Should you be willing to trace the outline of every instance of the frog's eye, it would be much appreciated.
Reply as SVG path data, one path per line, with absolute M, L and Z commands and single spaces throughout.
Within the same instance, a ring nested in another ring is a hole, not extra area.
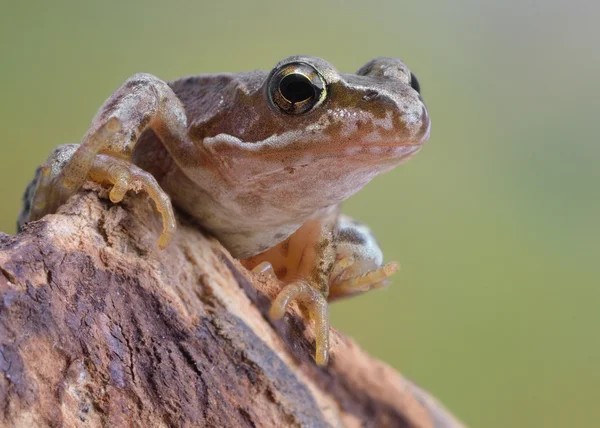
M 410 75 L 410 84 L 413 89 L 418 93 L 420 94 L 420 85 L 418 80 L 416 76 L 411 72 Z
M 308 64 L 302 63 L 294 63 L 286 65 L 272 73 L 268 86 L 269 94 L 271 101 L 282 111 L 288 114 L 300 114 L 308 112 L 317 106 L 325 99 L 326 93 L 326 86 L 324 80 L 316 70 Z

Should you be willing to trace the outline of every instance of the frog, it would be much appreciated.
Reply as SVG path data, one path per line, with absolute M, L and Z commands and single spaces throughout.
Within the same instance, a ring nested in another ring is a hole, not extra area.
M 167 248 L 178 225 L 173 207 L 186 214 L 217 239 L 246 269 L 276 277 L 282 287 L 271 302 L 270 318 L 281 319 L 294 301 L 314 328 L 314 360 L 319 367 L 327 365 L 330 355 L 329 332 L 329 303 L 385 286 L 400 266 L 395 262 L 383 263 L 383 254 L 368 226 L 340 212 L 340 204 L 379 175 L 412 158 L 430 137 L 430 119 L 416 77 L 402 60 L 391 57 L 372 58 L 355 73 L 341 73 L 325 59 L 307 55 L 294 55 L 281 60 L 272 69 L 235 73 L 200 74 L 167 81 L 146 73 L 135 74 L 110 96 L 96 113 L 80 144 L 66 144 L 55 148 L 27 188 L 17 227 L 54 212 L 88 180 L 107 186 L 109 200 L 116 205 L 130 192 L 143 192 L 153 201 L 162 220 L 162 230 L 156 242 L 159 249 Z

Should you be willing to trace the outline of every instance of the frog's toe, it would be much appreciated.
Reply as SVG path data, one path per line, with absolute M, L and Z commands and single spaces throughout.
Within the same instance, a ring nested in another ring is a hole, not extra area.
M 96 156 L 101 149 L 106 147 L 109 143 L 121 129 L 122 125 L 120 120 L 115 117 L 110 117 L 99 125 L 97 129 L 86 136 L 83 143 L 77 146 L 73 153 L 69 157 L 58 169 L 53 167 L 53 171 L 56 175 L 52 186 L 57 205 L 54 209 L 66 201 L 66 199 L 78 191 L 88 177 L 88 173 L 96 159 Z M 64 159 L 57 159 L 60 161 Z
M 296 300 L 309 311 L 310 317 L 315 321 L 315 339 L 316 345 L 315 360 L 318 366 L 326 366 L 329 356 L 329 319 L 328 304 L 326 298 L 317 290 L 305 282 L 295 282 L 284 287 L 273 302 L 271 307 L 270 314 L 271 318 L 276 319 L 282 318 L 285 314 L 287 307 L 292 301 Z
M 339 262 L 344 268 L 337 268 L 334 265 L 334 271 L 338 274 L 332 277 L 330 288 L 330 292 L 328 298 L 330 301 L 363 293 L 375 289 L 380 288 L 386 285 L 390 276 L 399 271 L 400 268 L 398 263 L 392 262 L 361 274 L 355 274 L 349 277 L 344 273 L 356 271 L 353 266 L 343 259 Z
M 253 268 L 252 267 L 252 272 L 256 274 L 264 274 L 269 277 L 273 278 L 277 278 L 273 267 L 272 264 L 267 261 L 263 261 L 257 265 Z
M 33 180 L 28 186 L 24 196 L 22 210 L 19 217 L 19 228 L 26 222 L 37 220 L 47 214 L 55 212 L 60 205 L 72 194 L 68 186 L 64 186 L 61 177 L 62 170 L 71 160 L 78 146 L 70 144 L 61 146 L 55 149 L 50 155 L 45 163 L 39 167 Z
M 120 202 L 128 191 L 138 192 L 142 191 L 148 194 L 155 204 L 157 209 L 162 216 L 163 226 L 163 230 L 159 239 L 158 244 L 161 249 L 165 248 L 169 243 L 173 236 L 176 228 L 176 222 L 170 199 L 161 188 L 155 178 L 149 173 L 126 161 L 114 158 L 107 155 L 96 155 L 89 173 L 90 178 L 95 181 L 101 183 L 106 182 L 113 186 L 109 194 L 110 200 L 114 203 Z

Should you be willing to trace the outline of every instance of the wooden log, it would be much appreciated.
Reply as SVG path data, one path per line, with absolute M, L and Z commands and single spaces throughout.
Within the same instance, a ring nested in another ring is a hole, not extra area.
M 306 323 L 296 307 L 280 321 L 272 322 L 267 315 L 270 302 L 280 286 L 275 278 L 250 273 L 215 240 L 207 237 L 191 221 L 180 215 L 177 235 L 167 250 L 159 251 L 155 245 L 160 228 L 159 218 L 146 196 L 133 196 L 116 206 L 107 201 L 103 190 L 91 185 L 68 201 L 56 214 L 28 224 L 18 236 L 0 235 L 0 394 L 2 426 L 144 426 L 274 427 L 291 426 L 320 427 L 459 427 L 463 426 L 430 396 L 383 363 L 367 355 L 351 339 L 331 330 L 332 355 L 328 368 L 319 368 L 313 363 L 314 337 L 310 323 Z

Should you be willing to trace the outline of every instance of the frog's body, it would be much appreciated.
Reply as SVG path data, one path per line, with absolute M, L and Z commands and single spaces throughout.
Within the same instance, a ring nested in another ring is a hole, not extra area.
M 272 316 L 282 317 L 289 301 L 295 299 L 307 306 L 317 325 L 317 363 L 325 364 L 328 353 L 328 316 L 326 299 L 359 293 L 378 286 L 397 269 L 395 264 L 382 265 L 382 254 L 367 228 L 339 213 L 339 203 L 366 185 L 376 174 L 387 171 L 414 154 L 429 136 L 429 119 L 413 75 L 399 59 L 381 58 L 370 61 L 355 75 L 342 75 L 326 61 L 314 57 L 294 56 L 281 61 L 272 71 L 194 76 L 167 83 L 149 74 L 134 75 L 102 105 L 81 145 L 65 145 L 55 150 L 36 178 L 32 192 L 26 198 L 20 224 L 54 211 L 88 179 L 113 185 L 110 196 L 114 203 L 120 201 L 128 190 L 145 191 L 154 200 L 165 221 L 158 246 L 166 246 L 176 226 L 170 202 L 196 219 L 249 268 L 271 267 L 286 285 L 273 304 Z

